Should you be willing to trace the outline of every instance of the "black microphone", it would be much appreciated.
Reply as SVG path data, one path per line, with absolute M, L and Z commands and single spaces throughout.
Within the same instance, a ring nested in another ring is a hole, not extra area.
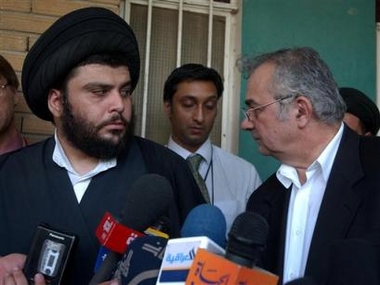
M 244 212 L 237 216 L 233 223 L 228 236 L 225 258 L 237 264 L 251 268 L 256 265 L 260 257 L 261 253 L 265 249 L 266 241 L 268 236 L 269 228 L 267 221 L 261 216 L 252 212 Z
M 230 284 L 254 284 L 277 285 L 279 278 L 278 276 L 255 266 L 259 261 L 261 253 L 265 248 L 269 227 L 265 219 L 256 213 L 250 212 L 244 212 L 237 216 L 233 223 L 230 231 L 228 235 L 227 246 L 224 256 L 217 255 L 201 248 L 197 252 L 187 277 L 186 284 L 225 284 L 226 280 Z
M 142 232 L 145 230 L 168 211 L 169 207 L 173 202 L 173 193 L 171 185 L 167 179 L 157 174 L 147 174 L 138 178 L 132 186 L 127 192 L 125 205 L 121 212 L 119 222 L 125 226 L 134 230 Z M 119 252 L 110 251 L 102 263 L 100 267 L 96 272 L 88 285 L 92 285 L 107 281 L 108 281 L 122 256 Z M 146 207 L 142 206 L 144 205 L 149 205 Z
M 165 216 L 163 216 L 158 220 L 144 232 L 147 236 L 138 237 L 131 242 L 117 266 L 117 268 L 113 276 L 113 280 L 116 278 L 120 280 L 122 285 L 130 285 L 134 284 L 145 285 L 155 285 L 165 250 L 166 245 L 169 237 L 169 226 L 170 220 Z
M 120 279 L 123 285 L 131 284 L 148 285 L 155 285 L 159 274 L 168 240 L 160 236 L 151 236 L 137 237 L 128 247 L 117 267 L 114 277 Z M 224 215 L 219 208 L 209 204 L 203 204 L 193 208 L 189 213 L 181 229 L 181 238 L 173 239 L 177 242 L 169 244 L 169 249 L 166 254 L 175 252 L 176 248 L 179 248 L 182 253 L 187 244 L 190 244 L 190 249 L 196 251 L 197 241 L 200 246 L 211 247 L 213 245 L 207 245 L 208 239 L 224 248 L 226 241 L 226 223 Z M 162 217 L 150 228 L 154 228 L 163 230 L 167 229 L 168 222 L 166 217 Z M 182 262 L 181 269 L 186 268 Z M 150 232 L 155 234 L 155 230 Z

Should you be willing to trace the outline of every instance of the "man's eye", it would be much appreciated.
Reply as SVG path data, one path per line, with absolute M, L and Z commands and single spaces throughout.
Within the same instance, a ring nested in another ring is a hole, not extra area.
M 121 89 L 120 92 L 121 96 L 124 97 L 129 97 L 131 95 L 131 91 L 130 88 L 125 88 L 127 89 Z
M 183 103 L 182 101 L 182 106 L 185 108 L 191 108 L 196 104 L 192 101 L 184 101 Z
M 212 110 L 216 108 L 217 104 L 217 102 L 208 102 L 205 106 L 207 109 Z
M 96 95 L 101 96 L 105 95 L 107 93 L 107 89 L 101 88 L 95 88 L 97 89 L 93 89 L 92 92 L 92 93 Z

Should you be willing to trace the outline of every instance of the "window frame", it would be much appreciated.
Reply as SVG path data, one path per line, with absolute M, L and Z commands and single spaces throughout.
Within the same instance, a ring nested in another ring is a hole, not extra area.
M 195 13 L 208 14 L 212 13 L 212 15 L 224 17 L 225 21 L 225 35 L 223 68 L 224 88 L 223 98 L 221 112 L 221 128 L 220 147 L 228 151 L 236 154 L 238 150 L 240 103 L 240 84 L 241 86 L 240 74 L 236 67 L 236 61 L 240 55 L 241 49 L 241 11 L 242 1 L 236 0 L 232 0 L 228 3 L 217 2 L 210 0 L 125 0 L 121 8 L 121 15 L 128 23 L 130 20 L 131 5 L 137 4 L 148 6 L 148 16 L 147 20 L 149 26 L 149 15 L 154 7 L 178 10 L 182 8 L 183 10 Z M 140 136 L 146 137 L 146 128 L 147 118 L 146 114 L 147 104 L 147 96 L 149 80 L 149 68 L 148 71 L 140 75 L 143 79 L 144 85 L 143 114 L 141 131 Z M 212 56 L 208 55 L 208 65 L 210 65 L 210 57 Z M 146 66 L 147 62 L 141 62 L 141 64 Z M 181 64 L 177 59 L 177 67 Z M 144 57 L 149 61 L 149 55 Z M 149 54 L 149 47 L 145 50 Z

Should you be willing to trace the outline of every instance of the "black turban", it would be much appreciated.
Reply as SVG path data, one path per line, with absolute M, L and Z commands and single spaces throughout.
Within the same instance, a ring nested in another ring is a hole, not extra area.
M 338 89 L 340 93 L 346 103 L 347 107 L 347 112 L 352 114 L 359 118 L 362 122 L 366 130 L 370 132 L 374 135 L 376 135 L 380 127 L 380 115 L 379 110 L 375 103 L 370 99 L 366 95 L 360 91 L 354 88 L 343 87 Z
M 131 28 L 123 19 L 113 12 L 103 8 L 93 7 L 76 10 L 58 19 L 55 23 L 43 33 L 31 48 L 25 59 L 22 71 L 22 86 L 25 98 L 29 107 L 35 115 L 44 120 L 52 121 L 52 115 L 48 108 L 47 99 L 49 90 L 58 82 L 60 82 L 67 76 L 71 69 L 77 65 L 89 56 L 96 54 L 112 53 L 124 54 L 127 60 L 132 84 L 132 90 L 135 88 L 138 81 L 140 69 L 140 61 L 137 40 Z

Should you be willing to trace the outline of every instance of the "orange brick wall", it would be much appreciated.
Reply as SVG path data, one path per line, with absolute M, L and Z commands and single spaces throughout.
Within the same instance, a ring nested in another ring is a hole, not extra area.
M 62 0 L 0 0 L 0 54 L 4 56 L 13 66 L 21 82 L 21 72 L 24 58 L 30 48 L 42 32 L 48 28 L 58 17 L 70 11 L 85 7 L 94 6 L 99 6 L 104 7 L 119 13 L 121 0 L 90 0 L 86 1 Z M 53 133 L 54 128 L 50 122 L 43 121 L 32 114 L 25 101 L 22 94 L 21 85 L 19 91 L 20 98 L 16 112 L 16 118 L 18 126 L 21 132 L 28 140 L 31 143 L 42 140 Z

